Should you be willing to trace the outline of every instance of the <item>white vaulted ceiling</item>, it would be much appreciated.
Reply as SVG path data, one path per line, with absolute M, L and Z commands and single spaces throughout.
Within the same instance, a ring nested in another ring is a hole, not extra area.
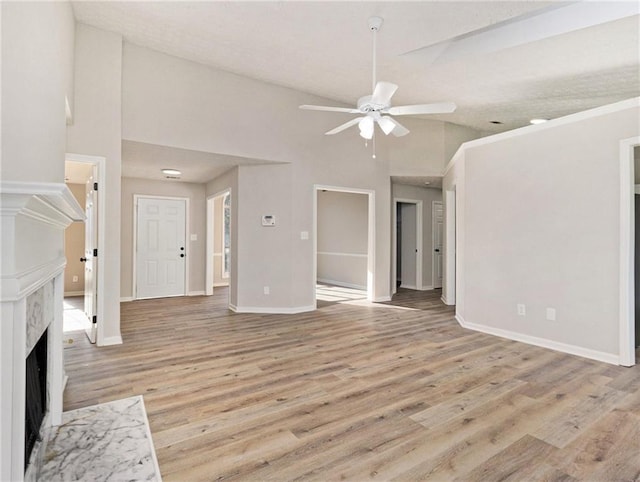
M 409 52 L 545 8 L 558 2 L 520 1 L 427 2 L 75 2 L 73 6 L 77 21 L 122 34 L 127 41 L 225 70 L 350 104 L 371 91 L 371 34 L 366 26 L 370 15 L 383 16 L 384 22 L 378 36 L 378 79 L 397 83 L 400 87 L 394 98 L 395 105 L 444 101 L 454 101 L 459 107 L 455 113 L 437 118 L 492 133 L 523 126 L 533 117 L 552 118 L 640 95 L 639 39 L 639 19 L 637 15 L 482 55 L 474 55 L 443 63 L 433 64 L 421 54 Z M 499 120 L 503 125 L 490 124 Z
M 377 79 L 399 84 L 392 104 L 399 105 L 452 101 L 459 106 L 454 114 L 433 115 L 428 118 L 451 122 L 491 134 L 524 126 L 533 118 L 554 118 L 640 95 L 640 16 L 636 14 L 616 20 L 604 19 L 617 6 L 638 8 L 638 2 L 588 2 L 606 10 L 600 15 L 564 15 L 559 23 L 545 18 L 546 12 L 582 10 L 584 2 L 524 1 L 476 1 L 354 1 L 261 1 L 257 2 L 191 1 L 88 1 L 72 2 L 76 21 L 121 34 L 125 41 L 241 75 L 305 92 L 350 105 L 372 90 L 372 35 L 366 23 L 373 14 L 385 20 L 378 34 Z M 124 140 L 122 154 L 124 176 L 164 179 L 157 165 L 182 169 L 182 181 L 205 182 L 235 165 L 266 162 L 135 142 Z M 481 43 L 476 34 L 484 30 L 490 35 L 495 47 L 479 54 L 470 54 L 434 62 L 432 52 L 446 40 L 470 36 L 471 48 Z M 528 38 L 518 22 L 538 19 L 538 39 Z M 439 179 L 393 179 L 397 182 L 437 187 Z M 499 36 L 505 22 L 515 26 L 516 35 Z M 345 120 L 344 114 L 336 114 L 336 126 Z M 515 36 L 525 40 L 507 45 Z M 580 22 L 589 16 L 596 20 Z

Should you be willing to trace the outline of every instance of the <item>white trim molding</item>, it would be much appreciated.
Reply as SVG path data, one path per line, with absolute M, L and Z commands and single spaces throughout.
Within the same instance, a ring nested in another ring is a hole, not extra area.
M 620 365 L 631 366 L 635 364 L 635 285 L 634 274 L 635 252 L 635 219 L 634 180 L 635 172 L 634 147 L 640 145 L 640 136 L 620 140 L 619 156 L 620 160 L 620 250 L 619 283 L 620 288 L 619 297 L 619 335 Z
M 456 314 L 455 318 L 462 327 L 467 329 L 484 333 L 519 342 L 550 349 L 565 353 L 616 365 L 620 364 L 620 359 L 619 355 L 599 351 L 564 343 L 533 336 L 480 324 L 465 321 L 461 315 Z
M 322 278 L 318 278 L 316 282 L 341 287 L 355 289 L 365 291 L 367 289 L 366 285 L 361 285 L 334 280 L 331 280 Z
M 273 314 L 295 314 L 313 311 L 316 310 L 316 306 L 312 305 L 295 307 L 262 307 L 240 306 L 229 304 L 229 309 L 234 312 L 239 313 Z
M 118 345 L 123 344 L 122 336 L 118 335 L 117 336 L 105 337 L 101 340 L 103 341 L 97 343 L 98 346 L 107 346 Z

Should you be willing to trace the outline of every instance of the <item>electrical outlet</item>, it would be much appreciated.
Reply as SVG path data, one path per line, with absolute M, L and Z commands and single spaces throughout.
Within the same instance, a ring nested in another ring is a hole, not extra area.
M 268 286 L 264 286 L 263 289 L 264 295 L 269 295 L 270 293 L 270 287 Z
M 72 283 L 73 282 L 75 283 L 79 281 L 79 277 L 76 275 L 74 275 L 72 279 Z
M 550 321 L 555 321 L 556 319 L 556 312 L 555 308 L 547 308 L 546 311 L 546 319 Z
M 526 308 L 524 304 L 517 304 L 517 314 L 520 316 L 525 316 L 526 314 Z

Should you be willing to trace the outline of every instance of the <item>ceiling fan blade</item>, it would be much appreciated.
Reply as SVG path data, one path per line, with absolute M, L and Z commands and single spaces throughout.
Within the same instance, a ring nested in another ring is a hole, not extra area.
M 325 133 L 325 135 L 333 135 L 338 133 L 356 124 L 361 121 L 365 117 L 357 117 Z
M 358 109 L 349 108 L 333 107 L 329 106 L 307 105 L 300 105 L 299 108 L 305 110 L 313 110 L 320 111 L 337 112 L 355 114 L 361 113 Z
M 382 119 L 384 120 L 388 119 L 390 122 L 394 124 L 394 127 L 390 132 L 394 134 L 394 136 L 399 137 L 403 136 L 409 133 L 410 131 L 394 119 L 388 116 L 383 116 Z
M 398 88 L 397 85 L 392 83 L 383 81 L 379 81 L 376 85 L 371 99 L 371 102 L 375 104 L 385 105 L 383 106 L 389 105 L 391 98 L 395 92 Z
M 457 107 L 455 103 L 451 102 L 445 102 L 443 103 L 439 103 L 415 105 L 399 106 L 389 108 L 385 113 L 388 113 L 392 115 L 411 115 L 432 114 L 451 113 L 455 111 Z
M 428 46 L 402 54 L 430 64 L 449 62 L 476 55 L 486 54 L 521 45 L 627 17 L 640 14 L 639 2 L 601 2 L 580 1 L 567 4 L 563 2 L 551 5 L 517 17 Z

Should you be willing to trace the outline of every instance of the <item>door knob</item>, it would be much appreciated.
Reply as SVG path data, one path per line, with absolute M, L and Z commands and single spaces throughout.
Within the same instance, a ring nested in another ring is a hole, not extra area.
M 440 252 L 440 249 L 434 249 L 435 252 Z
M 80 262 L 86 262 L 87 260 L 87 258 L 85 257 L 81 257 L 80 260 Z

